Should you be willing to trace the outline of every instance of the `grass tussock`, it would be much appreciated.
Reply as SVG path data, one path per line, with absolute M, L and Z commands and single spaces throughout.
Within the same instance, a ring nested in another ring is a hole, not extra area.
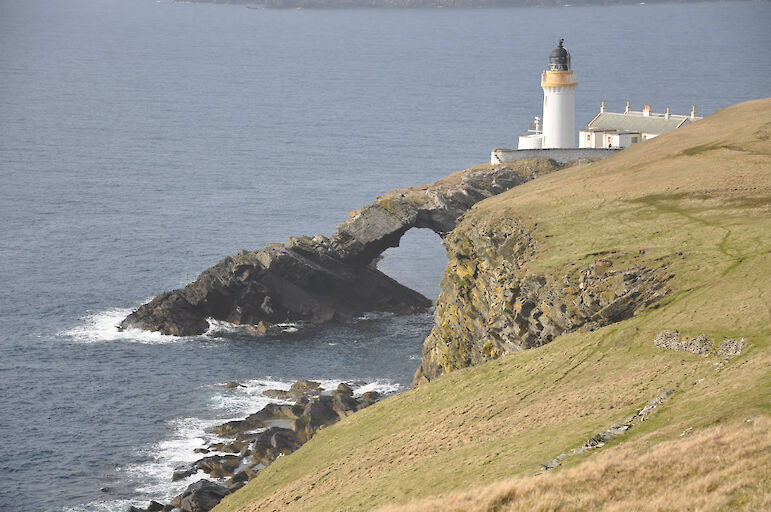
M 609 511 L 668 511 L 677 510 L 720 511 L 732 509 L 771 510 L 771 421 L 765 417 L 759 417 L 747 422 L 735 421 L 730 424 L 706 429 L 696 433 L 689 431 L 677 439 L 647 447 L 645 439 L 604 452 L 576 467 L 560 472 L 507 480 L 467 492 L 455 493 L 430 499 L 411 502 L 405 505 L 380 507 L 377 512 L 516 512 L 604 510 Z

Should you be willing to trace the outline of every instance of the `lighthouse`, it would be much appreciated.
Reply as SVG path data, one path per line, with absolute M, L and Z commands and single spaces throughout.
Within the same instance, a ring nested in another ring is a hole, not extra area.
M 549 57 L 549 69 L 542 72 L 541 85 L 544 93 L 543 108 L 543 114 L 541 118 L 537 118 L 534 124 L 535 128 L 530 130 L 531 134 L 520 136 L 518 149 L 527 149 L 575 148 L 575 90 L 578 84 L 575 76 L 570 67 L 570 55 L 564 46 L 564 40 L 560 39 L 558 45 L 551 53 Z
M 564 40 L 560 39 L 557 47 L 551 53 L 549 59 L 549 69 L 542 73 L 541 84 L 544 94 L 542 125 L 543 141 L 543 148 L 575 148 L 575 91 L 578 84 L 575 76 L 570 67 L 570 55 L 564 46 Z

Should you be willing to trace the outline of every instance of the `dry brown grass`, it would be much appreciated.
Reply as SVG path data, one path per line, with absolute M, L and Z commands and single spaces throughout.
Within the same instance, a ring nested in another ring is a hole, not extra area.
M 756 510 L 771 510 L 771 420 L 760 416 L 750 423 L 735 421 L 728 425 L 688 433 L 678 439 L 664 442 L 648 447 L 645 438 L 619 446 L 568 470 L 525 478 L 514 478 L 466 492 L 450 494 L 426 500 L 414 501 L 405 505 L 380 507 L 377 512 L 485 512 L 602 510 L 607 511 L 720 511 L 733 509 Z

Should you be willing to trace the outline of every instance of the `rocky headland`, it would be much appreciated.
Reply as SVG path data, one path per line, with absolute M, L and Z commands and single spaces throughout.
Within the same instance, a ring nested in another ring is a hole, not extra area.
M 329 241 L 338 259 L 354 265 L 370 265 L 383 249 L 398 240 L 406 226 L 429 227 L 442 234 L 449 260 L 436 306 L 434 328 L 426 340 L 414 387 L 318 434 L 302 449 L 264 471 L 241 490 L 224 498 L 216 512 L 271 510 L 534 510 L 555 503 L 568 509 L 703 510 L 764 509 L 770 498 L 765 473 L 771 441 L 768 428 L 769 350 L 769 240 L 771 98 L 733 106 L 689 126 L 636 145 L 602 161 L 562 170 L 501 193 L 465 199 L 463 208 L 430 210 L 425 205 L 448 196 L 435 185 L 391 192 L 353 215 Z M 488 165 L 449 177 L 442 187 L 463 199 L 468 189 L 458 184 L 478 172 L 488 176 L 497 169 Z
M 273 324 L 285 322 L 307 322 L 314 323 L 343 322 L 367 312 L 389 312 L 397 314 L 409 314 L 426 311 L 432 304 L 431 300 L 391 279 L 376 268 L 377 259 L 386 249 L 397 246 L 405 232 L 413 228 L 428 228 L 444 237 L 455 228 L 460 217 L 477 202 L 565 166 L 550 160 L 539 159 L 492 166 L 483 165 L 459 172 L 428 185 L 392 190 L 351 215 L 330 238 L 322 235 L 293 237 L 283 244 L 273 243 L 258 251 L 244 251 L 225 258 L 184 288 L 162 293 L 130 314 L 120 325 L 121 329 L 135 328 L 182 336 L 203 334 L 209 327 L 209 318 L 252 327 L 255 332 L 268 332 Z

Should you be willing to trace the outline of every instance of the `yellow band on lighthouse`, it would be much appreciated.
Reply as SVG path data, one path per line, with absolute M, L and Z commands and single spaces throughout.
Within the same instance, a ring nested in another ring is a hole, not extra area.
M 555 71 L 547 70 L 542 73 L 542 78 L 541 87 L 576 87 L 578 84 L 577 80 L 572 70 L 562 71 Z

